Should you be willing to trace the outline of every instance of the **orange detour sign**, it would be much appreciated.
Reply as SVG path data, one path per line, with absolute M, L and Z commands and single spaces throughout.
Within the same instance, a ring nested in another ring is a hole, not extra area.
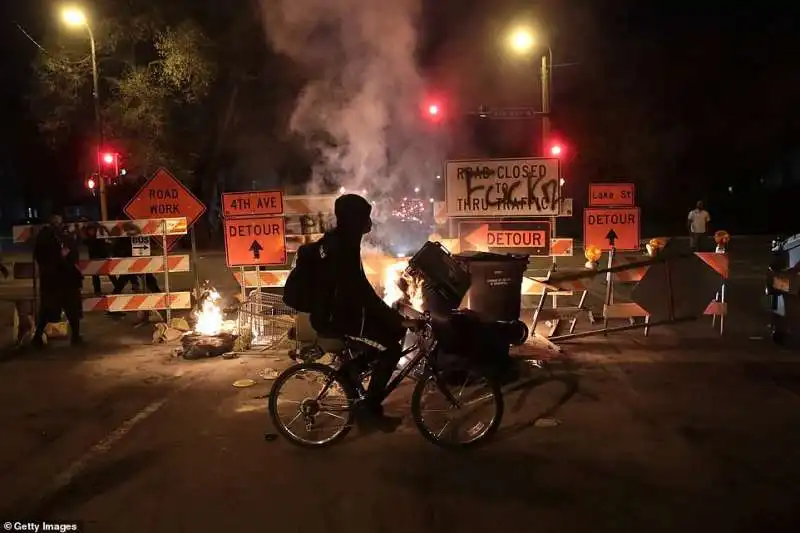
M 259 216 L 278 215 L 283 214 L 283 195 L 281 191 L 250 191 L 248 192 L 242 192 L 224 193 L 222 196 L 223 217 Z
M 186 217 L 188 229 L 202 216 L 206 209 L 203 203 L 187 188 L 168 171 L 162 168 L 156 172 L 152 178 L 148 180 L 124 208 L 125 214 L 132 219 L 148 219 Z M 181 236 L 171 236 L 167 238 L 167 249 L 170 250 Z M 155 237 L 154 241 L 160 245 L 162 241 Z
M 632 208 L 585 208 L 584 213 L 584 248 L 593 245 L 603 250 L 609 250 L 613 247 L 619 251 L 638 251 L 640 247 L 640 211 L 638 207 Z
M 229 267 L 242 266 L 255 266 L 284 265 L 287 260 L 285 234 L 285 221 L 283 217 L 249 217 L 243 218 L 225 219 L 225 231 L 226 259 Z
M 589 189 L 589 206 L 594 207 L 635 207 L 635 186 L 631 183 L 614 183 L 612 184 L 590 184 Z
M 500 253 L 518 253 L 539 256 L 546 256 L 550 255 L 551 226 L 549 221 L 527 221 L 525 222 L 460 222 L 459 227 L 459 243 L 461 252 L 470 250 Z

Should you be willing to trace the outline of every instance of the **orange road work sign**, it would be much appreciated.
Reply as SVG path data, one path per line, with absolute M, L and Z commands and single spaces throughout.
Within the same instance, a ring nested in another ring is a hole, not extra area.
M 259 216 L 278 215 L 283 214 L 283 195 L 281 191 L 249 191 L 247 192 L 241 192 L 225 193 L 222 195 L 223 217 Z
M 589 189 L 589 207 L 635 207 L 635 186 L 631 183 L 609 183 L 607 184 L 590 184 Z
M 184 185 L 167 170 L 162 168 L 156 172 L 152 178 L 148 180 L 124 208 L 125 214 L 132 219 L 148 219 L 185 217 L 189 228 L 200 218 L 206 209 L 205 205 Z M 170 250 L 181 236 L 171 236 L 167 238 L 167 249 Z M 162 240 L 155 237 L 154 241 L 160 245 Z
M 523 222 L 460 222 L 459 227 L 459 234 L 460 248 L 462 252 L 470 250 L 500 253 L 518 253 L 539 256 L 546 256 L 550 255 L 551 226 L 549 221 L 527 221 Z
M 584 213 L 584 247 L 596 246 L 603 250 L 609 250 L 613 247 L 620 251 L 638 251 L 640 247 L 640 211 L 638 207 L 632 208 L 585 208 Z
M 255 266 L 284 265 L 287 260 L 285 234 L 285 221 L 283 217 L 247 217 L 245 218 L 225 219 L 225 233 L 226 259 L 229 267 L 242 266 Z

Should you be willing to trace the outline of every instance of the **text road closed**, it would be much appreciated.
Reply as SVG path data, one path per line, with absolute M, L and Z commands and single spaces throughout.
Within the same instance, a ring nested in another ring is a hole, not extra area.
M 614 247 L 618 250 L 639 250 L 640 216 L 639 208 L 586 208 L 584 212 L 584 240 L 587 247 L 593 245 L 598 247 L 602 250 L 611 250 L 611 241 L 615 242 Z
M 283 217 L 254 217 L 250 218 L 225 219 L 225 230 L 226 256 L 229 266 L 250 266 L 283 265 L 286 261 L 285 229 Z

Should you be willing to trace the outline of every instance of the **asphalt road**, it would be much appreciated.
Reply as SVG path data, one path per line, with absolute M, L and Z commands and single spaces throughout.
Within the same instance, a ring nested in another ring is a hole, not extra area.
M 311 452 L 295 449 L 283 441 L 265 442 L 264 435 L 269 428 L 263 397 L 271 384 L 258 371 L 287 365 L 281 357 L 191 362 L 170 358 L 170 347 L 147 345 L 148 330 L 132 330 L 125 323 L 105 322 L 89 326 L 107 340 L 82 351 L 54 346 L 44 353 L 28 353 L 0 365 L 0 415 L 4 429 L 0 449 L 1 519 L 80 519 L 88 532 L 265 531 L 288 532 L 520 531 L 558 532 L 609 531 L 795 532 L 800 526 L 795 487 L 800 471 L 800 367 L 794 354 L 733 334 L 720 341 L 699 330 L 661 329 L 646 340 L 633 333 L 575 344 L 550 362 L 548 370 L 531 369 L 519 389 L 506 394 L 507 414 L 498 439 L 481 450 L 462 454 L 444 453 L 422 440 L 407 421 L 394 435 L 353 435 L 334 449 Z M 407 414 L 407 388 L 390 399 L 389 412 Z M 231 383 L 240 378 L 255 378 L 256 386 L 237 390 Z
M 270 353 L 230 360 L 185 361 L 172 356 L 172 346 L 150 344 L 152 329 L 90 315 L 83 330 L 91 345 L 75 350 L 57 341 L 44 352 L 22 351 L 0 363 L 0 521 L 59 519 L 83 521 L 83 531 L 109 533 L 251 531 L 351 533 L 442 531 L 581 532 L 800 532 L 800 511 L 795 510 L 795 487 L 800 471 L 800 363 L 795 352 L 777 348 L 764 338 L 764 315 L 759 309 L 758 261 L 732 257 L 754 273 L 731 280 L 731 310 L 725 335 L 719 338 L 706 319 L 696 323 L 654 329 L 646 339 L 640 331 L 590 338 L 564 346 L 563 354 L 551 354 L 543 370 L 527 365 L 524 378 L 506 391 L 506 417 L 497 439 L 479 451 L 457 454 L 440 451 L 420 438 L 408 417 L 408 386 L 389 398 L 388 411 L 407 417 L 395 435 L 354 433 L 334 449 L 310 452 L 263 438 L 270 431 L 265 396 L 271 387 L 265 369 L 282 370 L 289 362 L 283 354 Z M 218 259 L 210 256 L 200 269 L 225 274 Z M 251 377 L 257 385 L 237 390 L 232 382 Z

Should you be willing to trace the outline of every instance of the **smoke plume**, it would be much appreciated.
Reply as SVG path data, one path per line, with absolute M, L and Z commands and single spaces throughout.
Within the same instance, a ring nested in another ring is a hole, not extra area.
M 318 156 L 309 187 L 308 193 L 334 192 L 341 186 L 349 192 L 365 193 L 369 199 L 376 200 L 391 195 L 395 197 L 414 196 L 413 189 L 420 186 L 422 198 L 432 193 L 434 176 L 439 173 L 443 158 L 441 143 L 426 127 L 420 112 L 424 91 L 424 84 L 417 67 L 415 56 L 417 41 L 415 23 L 421 0 L 260 0 L 268 36 L 277 52 L 287 55 L 302 67 L 308 82 L 299 95 L 289 125 L 292 132 L 301 135 Z

